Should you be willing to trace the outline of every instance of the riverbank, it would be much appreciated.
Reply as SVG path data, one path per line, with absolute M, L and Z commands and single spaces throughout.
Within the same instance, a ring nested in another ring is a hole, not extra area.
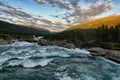
M 98 47 L 95 47 L 91 48 L 86 49 L 91 52 L 89 53 L 93 56 L 99 56 L 104 57 L 115 62 L 120 63 L 120 51 L 112 50 L 105 49 Z
M 120 51 L 116 50 L 105 49 L 103 48 L 91 46 L 89 45 L 90 46 L 81 47 L 83 48 L 89 51 L 92 56 L 97 56 L 95 57 L 100 56 L 113 61 L 119 63 L 120 63 Z M 54 41 L 43 41 L 45 40 L 41 41 L 43 40 L 39 41 L 39 43 L 37 44 L 42 45 L 48 46 L 46 45 L 52 45 L 64 47 L 69 48 L 76 48 L 76 45 L 71 43 L 68 43 L 68 42 L 64 40 L 62 41 L 63 40 L 59 41 L 60 40 Z M 78 46 L 79 47 L 80 49 L 80 46 Z

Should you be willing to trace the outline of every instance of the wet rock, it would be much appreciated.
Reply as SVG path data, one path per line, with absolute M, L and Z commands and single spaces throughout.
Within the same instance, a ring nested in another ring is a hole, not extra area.
M 94 56 L 102 56 L 113 61 L 120 63 L 120 51 L 113 50 L 109 50 L 101 48 L 89 48 L 88 51 L 90 51 L 91 55 Z
M 75 48 L 75 45 L 68 43 L 63 44 L 65 45 L 60 45 L 60 46 L 71 49 L 71 48 Z
M 4 45 L 9 44 L 9 41 L 1 39 L 0 40 L 0 45 Z
M 49 45 L 59 46 L 67 48 L 75 48 L 75 45 L 73 44 L 62 41 L 48 41 L 42 40 L 37 43 L 40 45 L 46 46 Z
M 104 56 L 108 54 L 109 54 L 108 50 L 101 48 L 97 47 L 99 48 L 90 48 L 87 50 L 91 52 L 91 55 L 96 56 Z
M 105 56 L 105 57 L 109 59 L 120 63 L 120 51 L 110 50 L 109 49 L 109 54 Z

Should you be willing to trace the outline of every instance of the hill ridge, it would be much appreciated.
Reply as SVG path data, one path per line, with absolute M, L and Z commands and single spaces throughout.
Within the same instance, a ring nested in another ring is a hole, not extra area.
M 105 17 L 99 18 L 95 18 L 86 22 L 85 22 L 78 24 L 74 25 L 67 29 L 68 30 L 70 30 L 82 28 L 86 29 L 91 28 L 97 28 L 103 25 L 107 25 L 108 27 L 118 25 L 116 24 L 120 24 L 120 14 L 118 15 L 107 16 Z
M 13 33 L 17 33 L 17 34 L 21 33 L 34 34 L 48 34 L 51 32 L 47 30 L 46 29 L 42 30 L 37 29 L 30 26 L 19 25 L 7 22 L 0 20 L 0 32 Z

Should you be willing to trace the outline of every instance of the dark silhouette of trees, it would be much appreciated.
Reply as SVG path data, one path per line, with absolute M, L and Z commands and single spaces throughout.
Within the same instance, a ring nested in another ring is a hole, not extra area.
M 108 27 L 107 25 L 103 25 L 97 28 L 91 29 L 79 29 L 67 31 L 60 32 L 60 33 L 45 35 L 46 40 L 47 39 L 54 40 L 65 40 L 76 45 L 81 44 L 81 42 L 83 42 L 87 43 L 88 46 L 91 42 L 93 45 L 98 45 L 98 46 L 103 44 L 104 43 L 110 43 L 111 46 L 111 43 L 116 43 L 120 44 L 120 24 L 117 24 L 119 25 Z
M 120 42 L 120 24 L 116 25 L 115 27 L 111 26 L 110 29 L 108 26 L 104 26 L 104 25 L 96 29 L 96 39 L 99 41 L 106 42 L 110 41 L 108 42 Z

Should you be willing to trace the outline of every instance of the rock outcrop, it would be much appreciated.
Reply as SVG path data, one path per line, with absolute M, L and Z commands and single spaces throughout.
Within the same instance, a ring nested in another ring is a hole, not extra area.
M 1 39 L 0 40 L 0 45 L 4 45 L 9 44 L 9 41 Z
M 91 55 L 94 56 L 102 56 L 113 61 L 120 63 L 120 51 L 113 50 L 109 50 L 101 48 L 90 48 L 86 50 L 90 51 Z
M 63 47 L 71 49 L 71 48 L 75 48 L 75 45 L 70 43 L 68 43 L 64 41 L 49 41 L 45 40 L 41 40 L 37 43 L 40 45 L 46 46 L 51 45 Z

